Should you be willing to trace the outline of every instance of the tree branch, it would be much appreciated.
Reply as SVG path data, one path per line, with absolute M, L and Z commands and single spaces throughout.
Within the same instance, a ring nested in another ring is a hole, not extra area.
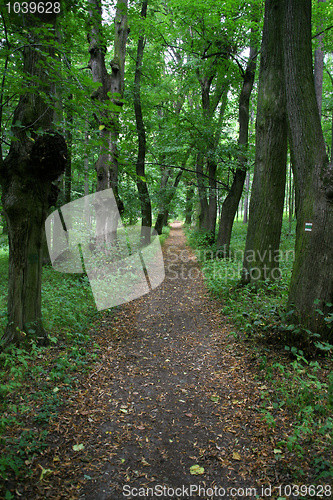
M 333 28 L 333 25 L 330 26 L 319 32 L 313 36 L 312 37 L 311 39 L 313 39 L 321 35 L 327 31 L 328 31 Z

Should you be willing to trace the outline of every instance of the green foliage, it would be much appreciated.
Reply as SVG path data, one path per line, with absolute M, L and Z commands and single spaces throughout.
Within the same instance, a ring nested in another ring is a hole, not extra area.
M 47 434 L 43 428 L 36 434 L 35 426 L 42 428 L 52 419 L 56 418 L 59 405 L 75 386 L 77 373 L 93 368 L 96 357 L 96 349 L 87 333 L 93 321 L 97 321 L 101 314 L 96 312 L 95 305 L 88 280 L 82 276 L 58 273 L 49 267 L 43 269 L 43 285 L 42 289 L 44 324 L 50 335 L 50 348 L 39 348 L 33 340 L 29 345 L 22 347 L 10 346 L 0 353 L 0 411 L 3 416 L 0 425 L 0 443 L 2 450 L 0 461 L 0 475 L 3 479 L 10 478 L 13 474 L 17 477 L 22 478 L 30 474 L 30 464 L 46 446 Z M 8 262 L 8 247 L 1 247 L 0 252 L 0 308 L 1 312 L 0 325 L 2 331 L 6 323 L 6 305 Z M 27 429 L 15 435 L 15 429 L 23 428 Z
M 161 245 L 165 242 L 169 235 L 170 231 L 170 227 L 168 226 L 166 227 L 165 225 L 162 230 L 162 234 L 159 236 Z
M 11 346 L 0 353 L 0 410 L 5 417 L 1 419 L 0 428 L 0 444 L 2 448 L 2 453 L 0 459 L 0 477 L 7 480 L 14 474 L 16 478 L 23 478 L 31 474 L 30 465 L 48 444 L 46 427 L 52 419 L 57 418 L 58 408 L 76 386 L 76 374 L 92 368 L 97 357 L 98 345 L 92 343 L 89 336 L 85 334 L 73 334 L 67 333 L 67 345 L 40 348 L 32 342 L 29 350 Z M 36 424 L 39 430 L 36 435 Z
M 333 466 L 326 458 L 331 453 L 333 437 L 333 371 L 329 368 L 332 364 L 333 345 L 300 325 L 292 324 L 293 311 L 286 312 L 288 288 L 292 267 L 292 259 L 285 258 L 280 263 L 282 278 L 276 281 L 264 283 L 259 288 L 252 285 L 240 286 L 240 282 L 246 234 L 246 225 L 235 222 L 233 230 L 230 254 L 228 259 L 220 259 L 215 246 L 210 244 L 205 235 L 195 231 L 187 231 L 188 242 L 197 249 L 197 255 L 202 264 L 207 285 L 213 295 L 223 300 L 222 313 L 231 317 L 240 334 L 235 335 L 253 347 L 255 357 L 258 350 L 263 351 L 257 366 L 264 377 L 274 388 L 270 391 L 262 390 L 262 402 L 260 410 L 268 426 L 276 427 L 275 412 L 282 408 L 288 409 L 293 419 L 293 427 L 287 438 L 279 443 L 280 447 L 285 447 L 288 451 L 302 456 L 306 454 L 309 446 L 321 451 L 320 456 L 313 458 L 313 465 L 316 475 L 316 479 L 333 477 Z M 295 221 L 290 234 L 287 220 L 283 224 L 281 249 L 286 257 L 293 248 L 295 232 Z M 270 348 L 277 346 L 283 348 L 282 361 L 271 362 Z M 327 323 L 331 324 L 333 314 L 329 313 L 326 318 Z M 286 351 L 293 360 L 285 361 Z M 313 356 L 317 355 L 318 359 L 314 361 Z M 307 359 L 311 353 L 312 359 Z
M 265 406 L 273 407 L 276 411 L 284 406 L 290 411 L 294 419 L 292 431 L 285 440 L 279 441 L 278 446 L 286 447 L 289 452 L 296 452 L 301 458 L 305 455 L 309 446 L 322 450 L 322 457 L 315 457 L 313 464 L 317 481 L 321 478 L 333 477 L 333 466 L 323 457 L 331 452 L 333 436 L 332 399 L 332 390 L 333 372 L 331 371 L 326 379 L 323 373 L 324 368 L 316 361 L 309 362 L 300 350 L 285 348 L 293 353 L 296 359 L 288 364 L 282 364 L 278 362 L 267 364 L 267 359 L 262 359 L 258 369 L 263 370 L 265 379 L 270 381 L 274 386 L 274 395 L 263 392 L 264 406 L 261 410 L 268 425 L 275 425 L 275 419 Z

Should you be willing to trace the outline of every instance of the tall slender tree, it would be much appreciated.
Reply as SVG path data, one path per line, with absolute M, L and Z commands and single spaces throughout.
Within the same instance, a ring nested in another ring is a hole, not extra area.
M 151 203 L 145 172 L 146 140 L 146 134 L 142 111 L 141 98 L 141 80 L 143 56 L 145 44 L 145 37 L 142 33 L 139 38 L 137 50 L 136 64 L 134 86 L 134 104 L 136 123 L 138 138 L 138 153 L 136 165 L 137 185 L 141 206 L 141 215 L 142 219 L 141 236 L 143 245 L 149 245 L 151 237 L 152 215 Z M 148 0 L 142 0 L 141 18 L 145 19 L 147 15 Z
M 246 69 L 243 75 L 243 81 L 242 88 L 239 99 L 239 132 L 238 143 L 242 149 L 238 159 L 238 165 L 229 191 L 222 205 L 222 211 L 219 225 L 219 229 L 217 241 L 217 247 L 222 250 L 222 255 L 227 256 L 229 255 L 230 242 L 233 224 L 235 216 L 241 197 L 247 173 L 247 158 L 246 151 L 248 144 L 249 116 L 250 102 L 250 98 L 254 82 L 257 55 L 258 51 L 256 47 L 251 47 Z

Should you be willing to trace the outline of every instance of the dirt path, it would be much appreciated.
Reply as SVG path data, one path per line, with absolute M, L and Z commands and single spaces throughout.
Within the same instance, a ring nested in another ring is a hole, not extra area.
M 278 476 L 273 451 L 277 438 L 262 422 L 258 409 L 260 398 L 259 382 L 251 375 L 252 357 L 230 334 L 233 329 L 220 314 L 221 305 L 209 299 L 195 255 L 185 246 L 185 237 L 180 225 L 175 224 L 164 247 L 166 278 L 162 285 L 146 296 L 123 306 L 111 320 L 105 319 L 104 328 L 94 334 L 100 348 L 100 362 L 94 371 L 80 380 L 79 390 L 71 398 L 59 417 L 57 428 L 50 438 L 49 457 L 51 452 L 58 472 L 50 478 L 50 482 L 36 487 L 30 498 L 97 500 L 115 500 L 127 498 L 213 498 L 227 498 L 228 488 L 233 488 L 233 498 L 263 498 L 261 486 L 283 482 Z M 203 474 L 193 475 L 190 471 L 193 465 L 199 465 Z M 73 452 L 74 444 L 84 444 L 84 450 Z M 131 488 L 155 488 L 154 494 L 140 490 Z M 246 492 L 245 488 L 256 488 L 256 497 L 254 490 Z M 202 487 L 199 495 L 194 488 Z M 51 467 L 47 461 L 42 467 Z

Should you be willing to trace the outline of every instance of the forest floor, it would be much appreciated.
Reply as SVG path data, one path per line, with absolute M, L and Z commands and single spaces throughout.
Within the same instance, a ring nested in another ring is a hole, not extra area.
M 273 412 L 276 426 L 270 429 L 262 417 L 262 390 L 273 391 L 260 376 L 257 358 L 245 342 L 236 339 L 230 319 L 221 316 L 221 303 L 209 297 L 199 265 L 194 254 L 187 246 L 181 224 L 174 223 L 169 237 L 163 247 L 166 277 L 163 283 L 149 294 L 120 308 L 111 317 L 105 316 L 102 328 L 92 329 L 90 333 L 99 346 L 99 358 L 93 371 L 80 375 L 77 387 L 59 410 L 59 415 L 49 426 L 48 447 L 38 459 L 38 472 L 19 490 L 17 498 L 32 500 L 43 499 L 117 500 L 127 498 L 222 498 L 251 499 L 284 497 L 277 487 L 293 483 L 291 472 L 298 459 L 292 452 L 286 455 L 279 449 L 278 442 L 286 437 L 290 428 L 289 416 L 282 408 Z M 306 472 L 306 458 L 302 466 Z

